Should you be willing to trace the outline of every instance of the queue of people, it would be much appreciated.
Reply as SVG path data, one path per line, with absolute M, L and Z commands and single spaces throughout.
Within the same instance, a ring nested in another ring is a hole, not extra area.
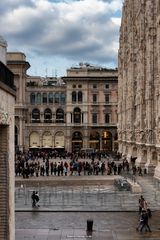
M 53 154 L 45 152 L 35 153 L 28 152 L 23 154 L 17 154 L 15 164 L 15 176 L 23 176 L 23 178 L 28 178 L 34 176 L 38 177 L 41 176 L 48 176 L 52 175 L 56 176 L 79 175 L 83 174 L 84 175 L 95 175 L 104 174 L 104 173 L 109 175 L 113 173 L 115 174 L 120 174 L 121 170 L 123 167 L 120 163 L 118 167 L 112 159 L 114 158 L 108 154 L 102 153 L 90 154 L 84 153 L 80 155 L 77 153 L 70 153 L 66 152 L 62 154 Z
M 128 173 L 132 171 L 133 175 L 136 175 L 138 172 L 138 175 L 142 176 L 142 171 L 141 167 L 137 167 L 131 163 L 129 163 L 125 158 L 122 162 L 116 161 L 120 159 L 114 156 L 116 155 L 108 154 L 104 155 L 104 153 L 100 155 L 100 153 L 93 156 L 92 154 L 88 155 L 83 153 L 82 155 L 75 153 L 70 153 L 66 152 L 62 154 L 53 154 L 45 152 L 35 153 L 28 152 L 23 154 L 17 154 L 15 164 L 15 176 L 23 176 L 23 178 L 27 178 L 35 176 L 37 177 L 42 176 L 54 176 L 83 175 L 97 175 L 101 174 L 101 175 L 105 174 L 109 175 L 113 174 L 116 175 L 120 175 L 123 171 Z

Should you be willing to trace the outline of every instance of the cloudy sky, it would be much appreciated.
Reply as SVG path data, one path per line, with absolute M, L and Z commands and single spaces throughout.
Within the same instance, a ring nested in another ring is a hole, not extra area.
M 0 1 L 0 21 L 1 25 L 0 30 L 0 35 L 8 42 L 8 51 L 19 51 L 24 52 L 31 66 L 27 73 L 31 75 L 50 76 L 61 76 L 66 75 L 66 69 L 78 65 L 79 62 L 86 62 L 94 65 L 98 65 L 110 68 L 111 67 L 117 67 L 117 55 L 119 35 L 119 29 L 121 18 L 122 0 L 7 0 L 3 1 Z

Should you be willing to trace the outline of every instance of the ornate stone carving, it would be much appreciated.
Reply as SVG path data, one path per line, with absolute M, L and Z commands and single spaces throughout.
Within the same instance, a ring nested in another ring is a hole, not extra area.
M 9 125 L 11 121 L 11 117 L 9 116 L 8 112 L 7 112 L 2 109 L 0 109 L 0 124 Z

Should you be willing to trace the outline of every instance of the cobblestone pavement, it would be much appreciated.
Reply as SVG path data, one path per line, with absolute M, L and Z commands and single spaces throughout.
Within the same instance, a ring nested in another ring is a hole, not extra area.
M 130 213 L 126 212 L 117 212 L 89 213 L 61 213 L 55 213 L 51 212 L 47 213 L 35 211 L 36 212 L 16 212 L 16 240 L 76 240 L 88 239 L 105 240 L 138 240 L 142 239 L 159 240 L 160 238 L 160 224 L 159 220 L 160 216 L 160 211 L 153 212 L 152 218 L 149 222 L 152 232 L 150 233 L 148 232 L 140 233 L 135 230 L 138 222 L 138 214 L 135 212 Z M 86 231 L 88 218 L 93 220 L 93 228 L 92 237 L 88 236 Z

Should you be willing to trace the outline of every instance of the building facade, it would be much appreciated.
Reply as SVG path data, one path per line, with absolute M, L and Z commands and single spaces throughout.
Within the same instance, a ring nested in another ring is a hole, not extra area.
M 92 148 L 96 151 L 116 151 L 118 147 L 117 144 L 117 88 L 118 84 L 117 69 L 109 69 L 92 66 L 89 64 L 80 64 L 76 67 L 68 69 L 66 77 L 56 78 L 58 77 L 48 77 L 44 78 L 36 76 L 27 76 L 26 71 L 29 65 L 24 58 L 20 66 L 24 67 L 19 69 L 16 65 L 15 56 L 22 57 L 22 53 L 8 53 L 8 66 L 14 73 L 17 77 L 17 84 L 16 82 L 18 99 L 22 99 L 20 103 L 16 102 L 16 106 L 15 110 L 16 114 L 16 137 L 15 141 L 18 149 L 20 150 L 37 149 L 64 149 L 69 152 L 74 151 L 79 151 L 82 149 Z
M 136 164 L 145 167 L 150 173 L 154 173 L 156 177 L 160 177 L 160 113 L 159 109 L 160 93 L 160 63 L 160 49 L 159 45 L 160 35 L 160 1 L 156 0 L 148 0 L 144 1 L 134 0 L 125 0 L 124 2 L 121 26 L 120 31 L 120 37 L 118 82 L 118 128 L 119 150 L 123 156 L 130 160 L 132 158 L 136 159 Z
M 5 40 L 0 36 L 0 144 L 1 148 L 0 155 L 0 194 L 1 192 L 0 199 L 0 240 L 15 240 L 15 234 L 14 199 L 14 125 L 15 127 L 14 120 L 14 110 L 15 98 L 16 94 L 14 84 L 14 76 L 12 72 L 6 67 L 6 54 L 7 44 Z
M 117 151 L 117 87 L 118 83 L 117 78 L 117 69 L 108 69 L 97 67 L 93 67 L 87 64 L 80 64 L 79 67 L 75 67 L 67 70 L 67 77 L 62 78 L 66 84 L 66 118 L 67 140 L 68 148 L 78 150 L 82 148 L 92 148 L 98 151 Z

